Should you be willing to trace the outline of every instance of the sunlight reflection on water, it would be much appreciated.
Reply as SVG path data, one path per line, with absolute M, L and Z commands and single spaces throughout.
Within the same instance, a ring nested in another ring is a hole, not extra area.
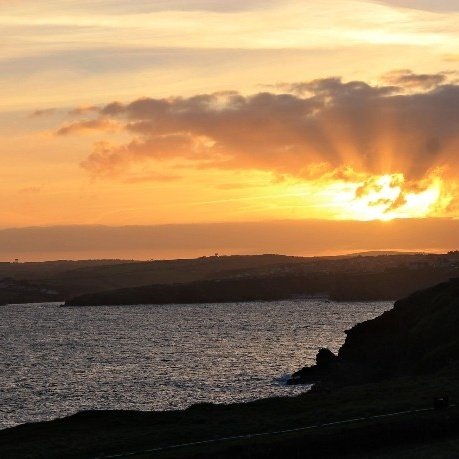
M 295 301 L 201 305 L 180 305 L 117 307 L 61 308 L 57 305 L 14 305 L 1 307 L 0 340 L 0 428 L 27 422 L 61 417 L 85 409 L 121 409 L 166 410 L 186 407 L 199 402 L 229 403 L 279 395 L 294 395 L 304 391 L 304 387 L 289 387 L 284 385 L 288 374 L 313 361 L 318 348 L 325 346 L 336 352 L 345 338 L 344 331 L 358 322 L 372 318 L 393 306 L 387 302 L 355 303 L 337 303 L 320 300 L 299 300 Z

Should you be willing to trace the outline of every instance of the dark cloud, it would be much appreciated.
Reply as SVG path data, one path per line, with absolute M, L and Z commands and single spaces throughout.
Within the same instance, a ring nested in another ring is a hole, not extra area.
M 383 78 L 385 82 L 392 85 L 410 89 L 432 89 L 447 81 L 448 75 L 444 73 L 432 74 L 416 74 L 409 70 L 398 70 L 386 74 Z
M 337 77 L 330 77 L 332 78 L 318 79 L 309 82 L 289 83 L 282 83 L 277 85 L 278 88 L 300 95 L 313 94 L 320 96 L 336 97 L 353 96 L 357 96 L 362 98 L 369 97 L 373 97 L 390 94 L 391 93 L 398 88 L 392 86 L 374 87 L 363 81 L 354 81 L 343 83 L 342 79 Z
M 82 166 L 95 175 L 116 175 L 127 170 L 130 164 L 148 160 L 165 161 L 173 159 L 190 159 L 203 165 L 207 161 L 215 161 L 215 156 L 211 150 L 207 152 L 205 144 L 208 140 L 203 138 L 198 138 L 186 133 L 178 133 L 174 134 L 156 136 L 153 138 L 137 139 L 125 145 L 119 146 L 113 146 L 107 142 L 99 142 L 95 145 L 93 153 L 82 163 Z
M 440 249 L 445 251 L 459 248 L 459 221 L 452 219 L 433 218 L 429 219 L 401 219 L 392 221 L 390 225 L 381 222 L 337 221 L 306 220 L 302 221 L 244 222 L 234 223 L 114 227 L 94 226 L 43 227 L 0 230 L 0 250 L 5 260 L 19 257 L 30 260 L 103 258 L 165 258 L 194 257 L 212 254 L 217 250 L 221 253 L 231 254 L 244 253 L 283 253 L 295 255 L 312 255 L 336 253 L 350 253 L 362 250 L 410 250 L 414 251 Z
M 160 99 L 144 98 L 125 104 L 114 102 L 100 108 L 92 129 L 105 129 L 104 123 L 122 123 L 124 129 L 133 136 L 133 141 L 123 145 L 98 144 L 82 166 L 94 174 L 118 173 L 129 164 L 152 159 L 159 161 L 181 158 L 198 167 L 269 170 L 274 173 L 308 178 L 320 174 L 352 175 L 352 171 L 359 172 L 386 173 L 403 172 L 408 180 L 421 178 L 434 167 L 449 166 L 453 171 L 458 169 L 459 128 L 459 85 L 445 82 L 443 75 L 416 75 L 410 72 L 399 73 L 393 84 L 374 86 L 362 81 L 344 82 L 338 78 L 324 79 L 290 85 L 283 88 L 290 93 L 262 92 L 248 97 L 235 92 L 196 95 L 192 97 Z M 60 134 L 78 131 L 89 126 L 77 121 L 60 130 Z

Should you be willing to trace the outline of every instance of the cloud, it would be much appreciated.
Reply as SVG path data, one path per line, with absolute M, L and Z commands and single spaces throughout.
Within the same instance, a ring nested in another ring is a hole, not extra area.
M 92 114 L 96 112 L 98 112 L 98 107 L 94 105 L 82 105 L 84 106 L 77 107 L 69 111 L 69 115 L 76 116 L 84 116 Z
M 448 75 L 444 73 L 428 74 L 416 74 L 409 70 L 399 70 L 390 72 L 383 76 L 383 81 L 391 85 L 403 87 L 409 89 L 430 89 L 438 86 L 447 81 Z
M 61 136 L 76 134 L 93 131 L 116 131 L 120 129 L 120 125 L 117 121 L 109 119 L 99 118 L 101 119 L 94 119 L 79 121 L 72 122 L 60 127 L 56 131 L 56 135 Z
M 42 227 L 0 230 L 0 250 L 4 259 L 21 257 L 30 260 L 103 258 L 115 257 L 130 259 L 195 257 L 212 254 L 216 251 L 227 254 L 285 253 L 295 255 L 326 255 L 364 250 L 384 250 L 393 249 L 414 251 L 440 249 L 445 251 L 456 249 L 459 245 L 459 221 L 452 219 L 403 219 L 394 221 L 389 225 L 379 222 L 333 221 L 310 220 L 302 221 L 241 222 L 235 223 L 113 227 L 101 226 L 76 226 Z
M 35 118 L 47 116 L 50 116 L 56 113 L 57 109 L 55 108 L 48 108 L 46 109 L 38 109 L 34 111 L 30 114 L 30 117 Z
M 422 10 L 443 12 L 448 11 L 452 12 L 459 11 L 459 6 L 457 0 L 376 0 L 380 3 L 388 4 L 393 6 L 407 8 L 418 9 Z
M 120 174 L 128 170 L 129 165 L 148 160 L 165 161 L 178 158 L 185 159 L 203 163 L 210 160 L 214 156 L 211 151 L 207 152 L 208 146 L 206 146 L 207 139 L 185 133 L 173 133 L 168 135 L 159 135 L 151 139 L 135 140 L 126 145 L 116 146 L 104 141 L 99 142 L 95 145 L 93 153 L 82 163 L 82 166 L 94 175 L 100 175 L 111 176 Z
M 371 97 L 382 96 L 393 93 L 396 88 L 392 86 L 380 87 L 373 87 L 367 83 L 362 81 L 352 81 L 343 83 L 342 78 L 334 77 L 318 79 L 307 82 L 287 83 L 281 83 L 274 86 L 278 88 L 295 94 L 302 95 L 308 94 L 326 97 L 343 96 L 347 95 L 357 96 L 362 98 L 367 97 Z
M 330 78 L 282 86 L 285 93 L 265 92 L 246 96 L 233 91 L 163 99 L 143 98 L 126 104 L 114 102 L 101 107 L 96 119 L 90 121 L 74 122 L 58 130 L 60 134 L 74 133 L 86 129 L 105 129 L 119 124 L 133 137 L 129 143 L 118 145 L 99 142 L 82 165 L 94 175 L 118 174 L 130 165 L 151 161 L 185 160 L 196 168 L 251 169 L 304 178 L 312 178 L 326 175 L 330 178 L 346 180 L 346 175 L 365 173 L 383 174 L 403 172 L 408 183 L 426 176 L 434 168 L 447 166 L 453 174 L 459 170 L 457 152 L 459 148 L 459 85 L 447 82 L 444 75 L 418 75 L 408 71 L 390 73 L 390 84 L 379 86 L 360 81 L 344 82 L 339 78 Z

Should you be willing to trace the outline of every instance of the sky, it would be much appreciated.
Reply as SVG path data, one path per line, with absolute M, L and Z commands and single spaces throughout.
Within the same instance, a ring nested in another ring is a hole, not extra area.
M 455 0 L 317 0 L 313 1 L 281 0 L 163 0 L 153 1 L 105 0 L 0 0 L 0 228 L 64 225 L 147 225 L 313 220 L 390 221 L 398 218 L 454 220 L 458 215 L 459 130 L 459 3 Z

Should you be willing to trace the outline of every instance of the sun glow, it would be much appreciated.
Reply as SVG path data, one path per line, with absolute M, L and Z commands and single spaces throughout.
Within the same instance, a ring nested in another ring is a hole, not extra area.
M 439 208 L 446 208 L 452 198 L 445 192 L 443 180 L 438 176 L 434 176 L 415 182 L 408 182 L 402 173 L 395 173 L 370 177 L 343 190 L 336 197 L 335 202 L 343 210 L 339 212 L 338 218 L 367 221 L 372 220 L 390 221 L 396 218 L 421 218 L 431 215 Z

